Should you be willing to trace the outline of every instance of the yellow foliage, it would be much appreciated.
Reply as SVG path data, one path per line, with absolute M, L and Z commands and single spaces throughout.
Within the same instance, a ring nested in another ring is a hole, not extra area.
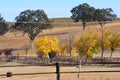
M 72 54 L 71 55 L 72 57 L 76 57 L 77 55 L 76 49 L 75 46 L 72 50 Z
M 109 42 L 108 37 L 113 33 L 111 31 L 107 30 L 105 32 L 101 33 L 101 36 L 98 36 L 97 39 L 97 44 L 102 50 L 104 47 L 104 50 L 109 48 Z
M 112 34 L 112 31 L 108 30 L 106 30 L 104 34 L 105 38 L 106 37 Z
M 66 42 L 62 43 L 59 47 L 61 56 L 62 55 L 64 55 L 68 52 L 67 51 L 66 49 L 69 44 L 67 43 L 69 42 Z
M 35 42 L 37 46 L 37 50 L 43 52 L 45 54 L 42 56 L 47 56 L 49 52 L 54 51 L 58 52 L 59 50 L 58 46 L 58 42 L 59 42 L 57 38 L 53 37 L 55 38 L 51 37 L 45 36 L 44 37 L 38 38 L 35 39 Z
M 108 36 L 108 38 L 109 44 L 108 42 L 110 49 L 114 51 L 115 49 L 120 48 L 120 34 L 115 32 L 111 32 L 110 36 Z
M 92 53 L 96 53 L 97 52 L 95 48 L 97 48 L 96 45 L 97 41 L 94 37 L 94 35 L 88 34 L 83 34 L 80 39 L 75 42 L 75 46 L 80 56 L 83 57 L 83 56 L 90 57 L 94 54 Z
M 101 36 L 102 32 L 101 34 L 101 31 L 93 29 L 87 34 L 90 34 L 94 36 L 94 37 L 98 37 Z

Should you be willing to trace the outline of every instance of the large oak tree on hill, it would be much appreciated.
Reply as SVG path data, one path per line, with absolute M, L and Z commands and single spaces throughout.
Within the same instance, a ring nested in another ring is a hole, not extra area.
M 52 27 L 46 14 L 43 10 L 26 10 L 22 12 L 14 19 L 16 20 L 15 25 L 12 26 L 12 29 L 14 29 L 18 31 L 22 31 L 25 35 L 25 33 L 28 34 L 29 39 L 32 41 L 34 40 L 37 35 L 41 32 L 43 31 L 41 30 L 48 29 L 52 28 Z
M 87 20 L 88 21 L 94 20 L 92 19 L 94 15 L 92 14 L 95 12 L 95 8 L 90 6 L 90 5 L 86 3 L 82 3 L 84 4 L 81 4 L 75 7 L 70 11 L 72 14 L 71 18 L 76 22 L 79 22 L 77 21 L 82 20 L 83 28 L 84 31 L 86 24 Z
M 72 14 L 71 18 L 76 22 L 79 22 L 77 21 L 81 20 L 83 25 L 83 30 L 84 30 L 86 26 L 86 22 L 94 21 L 98 21 L 101 23 L 98 23 L 102 26 L 103 26 L 105 21 L 112 20 L 112 19 L 117 17 L 113 12 L 112 8 L 101 9 L 97 9 L 93 7 L 86 3 L 82 3 L 84 4 L 81 4 L 71 9 L 73 10 L 70 11 Z

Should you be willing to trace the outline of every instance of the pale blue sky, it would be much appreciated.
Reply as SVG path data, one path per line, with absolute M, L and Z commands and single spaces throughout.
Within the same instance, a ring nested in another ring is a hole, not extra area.
M 120 16 L 120 0 L 0 0 L 0 13 L 2 16 L 3 17 L 4 17 L 6 21 L 14 21 L 14 18 L 19 15 L 20 12 L 28 9 L 35 9 L 33 10 L 39 9 L 43 9 L 48 16 L 49 18 L 62 17 L 70 17 L 72 14 L 70 12 L 71 9 L 76 6 L 83 3 L 87 3 L 96 8 L 112 8 L 114 10 L 114 14 L 115 12 L 118 16 L 119 18 Z

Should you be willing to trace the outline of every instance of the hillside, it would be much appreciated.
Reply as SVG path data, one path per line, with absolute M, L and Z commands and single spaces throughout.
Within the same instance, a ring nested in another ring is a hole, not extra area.
M 21 47 L 27 43 L 29 42 L 29 40 L 27 36 L 28 35 L 22 36 L 22 33 L 18 32 L 20 33 L 17 33 L 16 37 L 15 34 L 16 33 L 10 33 L 10 32 L 6 34 L 5 33 L 4 37 L 1 37 L 0 42 L 1 46 L 0 44 L 0 49 L 7 48 L 17 47 Z M 48 30 L 44 30 L 41 34 L 40 32 L 39 36 L 47 35 L 50 36 L 54 36 L 64 40 L 68 38 L 72 34 L 76 35 L 76 36 L 80 34 L 81 31 L 82 33 L 82 26 L 68 27 L 70 26 L 66 27 L 53 27 L 55 28 Z M 119 22 L 115 22 L 113 23 L 109 23 L 104 26 L 105 29 L 113 30 L 119 32 L 120 30 L 120 23 Z M 100 29 L 100 26 L 98 25 L 94 25 L 90 26 L 87 26 L 85 32 L 87 32 L 92 29 Z
M 45 30 L 37 36 L 44 36 L 44 35 L 57 37 L 60 41 L 64 41 L 69 39 L 70 37 L 79 38 L 80 33 L 83 31 L 82 28 L 82 26 L 80 25 L 74 26 L 74 23 L 72 26 L 68 26 L 71 24 L 65 24 L 67 23 L 63 24 L 65 25 L 65 27 L 62 25 L 61 27 L 59 23 L 59 28 L 58 26 L 54 26 L 54 28 L 50 30 Z M 29 43 L 29 39 L 27 35 L 23 36 L 22 37 L 22 33 L 18 32 L 17 31 L 17 35 L 15 37 L 15 33 L 12 33 L 8 32 L 8 33 L 3 36 L 5 37 L 1 37 L 0 40 L 0 49 L 15 48 L 21 48 L 25 45 Z M 119 32 L 120 30 L 120 22 L 118 21 L 116 22 L 107 23 L 104 27 L 105 29 L 110 30 L 116 31 Z M 97 25 L 87 25 L 87 26 L 85 30 L 85 32 L 88 32 L 92 29 L 100 29 L 100 26 L 96 24 Z M 65 19 L 62 21 L 66 21 L 66 22 L 70 20 L 69 19 Z M 55 20 L 57 21 L 62 20 L 62 19 L 57 20 L 59 19 Z M 52 19 L 54 20 L 56 19 Z

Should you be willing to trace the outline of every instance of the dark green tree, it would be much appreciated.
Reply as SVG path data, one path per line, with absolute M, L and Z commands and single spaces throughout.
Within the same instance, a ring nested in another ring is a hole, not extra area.
M 101 27 L 102 26 L 105 24 L 105 21 L 110 21 L 115 18 L 117 17 L 115 13 L 114 15 L 112 8 L 101 9 L 97 9 L 93 7 L 92 8 L 89 4 L 85 3 L 82 3 L 84 4 L 81 4 L 75 7 L 71 10 L 72 16 L 71 17 L 75 22 L 79 22 L 77 21 L 82 20 L 83 30 L 84 30 L 86 26 L 86 22 L 93 21 L 98 21 Z
M 27 33 L 29 38 L 30 38 L 31 41 L 33 41 L 37 35 L 41 32 L 43 31 L 41 30 L 48 29 L 52 28 L 52 25 L 50 23 L 48 18 L 46 14 L 43 10 L 26 10 L 22 12 L 14 19 L 16 20 L 15 25 L 12 26 L 12 29 L 14 29 L 18 31 L 22 31 L 24 34 Z
M 112 21 L 115 17 L 116 19 L 117 15 L 113 13 L 113 12 L 112 8 L 107 8 L 105 9 L 96 9 L 94 13 L 94 21 L 98 21 L 101 27 L 103 27 L 103 25 L 104 25 L 106 21 Z
M 101 29 L 102 33 L 103 33 L 103 26 L 105 25 L 106 21 L 113 21 L 111 20 L 117 17 L 117 16 L 118 15 L 114 14 L 112 8 L 108 8 L 104 9 L 96 9 L 94 13 L 94 19 L 93 17 L 94 21 L 98 21 L 101 27 Z M 103 37 L 105 36 L 102 34 L 102 38 Z
M 90 5 L 86 3 L 82 3 L 84 4 L 81 4 L 75 7 L 71 10 L 72 16 L 71 17 L 75 22 L 79 22 L 77 21 L 82 20 L 83 30 L 84 30 L 86 26 L 86 22 L 93 20 L 94 16 L 95 8 L 90 6 Z
M 9 29 L 9 28 L 2 16 L 0 14 L 0 36 L 4 36 L 2 35 L 5 34 Z

